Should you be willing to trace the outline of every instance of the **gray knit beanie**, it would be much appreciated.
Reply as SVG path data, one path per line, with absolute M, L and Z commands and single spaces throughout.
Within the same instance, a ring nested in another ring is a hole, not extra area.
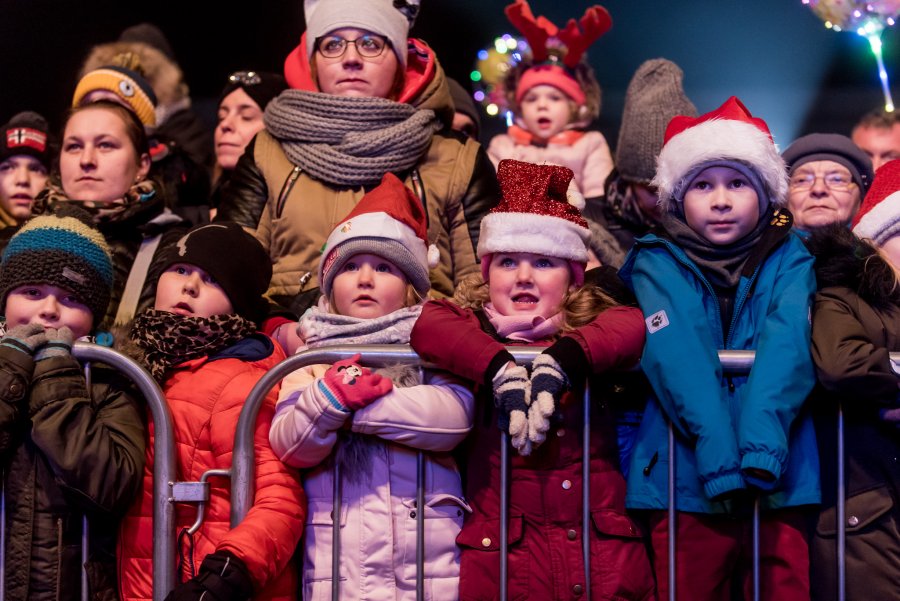
M 697 116 L 697 109 L 684 93 L 682 85 L 683 72 L 675 63 L 663 58 L 647 60 L 636 71 L 628 86 L 616 150 L 615 162 L 617 170 L 622 178 L 635 183 L 650 184 L 656 172 L 656 160 L 663 146 L 665 129 L 671 119 L 677 115 Z

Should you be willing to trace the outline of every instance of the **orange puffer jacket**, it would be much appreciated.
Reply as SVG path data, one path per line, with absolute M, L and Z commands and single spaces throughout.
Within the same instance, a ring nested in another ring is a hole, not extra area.
M 278 392 L 278 386 L 267 396 L 260 410 L 255 431 L 255 502 L 242 523 L 232 530 L 229 523 L 231 481 L 217 477 L 210 479 L 210 498 L 202 525 L 189 541 L 187 536 L 179 536 L 179 555 L 183 558 L 176 581 L 188 580 L 198 570 L 205 556 L 216 551 L 229 551 L 245 563 L 254 582 L 255 599 L 296 600 L 297 573 L 290 560 L 301 537 L 306 513 L 306 500 L 297 474 L 283 464 L 269 448 L 268 433 Z M 176 440 L 176 466 L 178 481 L 199 481 L 202 474 L 211 469 L 231 467 L 235 432 L 240 412 L 250 390 L 266 372 L 284 358 L 282 351 L 267 338 L 255 334 L 211 359 L 204 357 L 183 363 L 169 373 L 163 388 L 172 415 Z M 118 549 L 120 599 L 125 600 L 148 600 L 152 598 L 153 507 L 152 484 L 154 427 L 151 422 L 148 428 L 147 458 L 141 494 L 124 519 Z M 176 526 L 179 533 L 193 524 L 197 515 L 196 504 L 176 504 Z

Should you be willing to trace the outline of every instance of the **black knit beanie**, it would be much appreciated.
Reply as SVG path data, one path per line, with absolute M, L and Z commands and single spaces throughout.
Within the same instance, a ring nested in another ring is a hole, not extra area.
M 166 250 L 163 270 L 178 262 L 200 267 L 216 280 L 228 297 L 236 313 L 259 324 L 267 315 L 267 301 L 262 297 L 268 288 L 272 275 L 272 265 L 267 253 L 257 239 L 235 223 L 225 221 L 193 227 L 173 246 Z
M 230 75 L 227 83 L 219 97 L 218 105 L 230 94 L 237 89 L 241 89 L 259 106 L 260 110 L 265 111 L 266 105 L 288 87 L 286 81 L 282 75 L 276 73 L 253 71 L 238 71 Z
M 40 114 L 26 110 L 15 115 L 7 123 L 0 127 L 0 163 L 15 155 L 27 155 L 36 158 L 45 168 L 50 169 L 53 152 L 51 148 L 51 140 L 48 123 Z

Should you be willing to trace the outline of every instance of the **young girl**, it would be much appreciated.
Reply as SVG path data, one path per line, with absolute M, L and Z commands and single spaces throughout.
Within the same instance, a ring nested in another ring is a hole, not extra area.
M 423 380 L 415 368 L 398 367 L 374 372 L 359 365 L 359 355 L 332 365 L 316 365 L 299 370 L 284 380 L 270 435 L 273 450 L 289 465 L 307 469 L 304 485 L 310 503 L 304 549 L 303 598 L 311 601 L 331 598 L 335 466 L 340 466 L 343 491 L 340 514 L 341 526 L 340 599 L 414 599 L 416 594 L 416 514 L 425 511 L 425 593 L 427 599 L 452 599 L 458 597 L 459 551 L 455 543 L 468 507 L 462 496 L 460 477 L 450 451 L 463 440 L 472 425 L 472 395 L 465 387 L 443 374 L 426 372 Z M 308 348 L 339 344 L 405 344 L 422 309 L 421 300 L 429 290 L 429 264 L 425 241 L 425 218 L 420 201 L 393 174 L 388 174 L 329 235 L 318 272 L 324 296 L 301 319 L 298 330 Z M 426 452 L 425 508 L 416 508 L 416 451 Z
M 818 503 L 820 496 L 816 445 L 811 418 L 801 409 L 815 382 L 809 348 L 811 299 L 815 284 L 811 257 L 791 228 L 791 216 L 784 208 L 788 176 L 764 120 L 753 116 L 734 96 L 717 109 L 699 117 L 677 116 L 668 124 L 654 182 L 659 188 L 663 232 L 638 238 L 619 274 L 633 290 L 645 315 L 648 337 L 640 364 L 657 395 L 647 406 L 638 434 L 628 480 L 628 507 L 649 510 L 659 598 L 668 596 L 668 423 L 675 428 L 677 536 L 676 556 L 678 597 L 699 601 L 726 599 L 733 589 L 751 598 L 751 496 L 759 496 L 762 512 L 760 532 L 760 593 L 764 599 L 809 600 L 809 565 L 804 506 Z M 755 360 L 748 374 L 722 372 L 718 350 L 754 350 Z
M 82 368 L 71 353 L 73 341 L 92 333 L 107 308 L 113 279 L 112 256 L 103 236 L 70 207 L 61 207 L 55 214 L 36 217 L 27 222 L 10 241 L 3 254 L 0 270 L 0 308 L 5 316 L 0 343 L 0 449 L 4 478 L 5 518 L 4 555 L 5 599 L 21 599 L 74 601 L 81 598 L 82 566 L 86 573 L 89 595 L 93 600 L 115 598 L 115 541 L 119 522 L 138 490 L 144 461 L 144 427 L 138 400 L 128 382 L 112 370 L 95 364 L 89 387 Z M 86 561 L 82 554 L 82 516 L 87 517 L 89 550 Z
M 250 390 L 265 373 L 285 357 L 269 338 L 256 332 L 267 306 L 262 296 L 272 271 L 261 244 L 235 223 L 196 226 L 167 250 L 156 290 L 154 308 L 136 316 L 130 335 L 136 352 L 162 387 L 173 418 L 178 481 L 198 481 L 208 469 L 230 469 L 237 421 Z M 203 521 L 195 532 L 188 531 L 198 516 L 197 504 L 176 504 L 179 556 L 179 583 L 167 599 L 171 601 L 271 599 L 297 599 L 296 573 L 290 562 L 302 534 L 305 506 L 300 480 L 274 456 L 266 441 L 276 393 L 272 391 L 261 404 L 254 435 L 255 479 L 255 502 L 243 521 L 234 528 L 230 526 L 230 479 L 212 478 Z M 141 493 L 125 519 L 119 540 L 120 599 L 127 600 L 152 598 L 153 514 L 153 456 L 148 454 Z M 147 450 L 153 452 L 154 427 L 150 426 Z
M 504 160 L 497 171 L 504 198 L 482 222 L 478 248 L 485 283 L 462 285 L 456 297 L 465 308 L 446 301 L 429 302 L 412 332 L 412 345 L 423 358 L 476 383 L 479 393 L 475 430 L 467 445 L 467 497 L 473 510 L 456 542 L 462 547 L 460 587 L 461 599 L 496 599 L 499 583 L 499 435 L 493 422 L 508 432 L 522 455 L 512 460 L 509 535 L 509 598 L 561 599 L 579 597 L 585 590 L 582 531 L 582 411 L 580 391 L 588 374 L 630 368 L 638 361 L 644 338 L 641 311 L 615 305 L 599 288 L 583 286 L 589 231 L 577 208 L 567 202 L 566 192 L 573 175 L 571 169 Z M 618 468 L 614 423 L 608 406 L 600 402 L 593 411 L 591 445 L 591 582 L 593 599 L 654 599 L 653 579 L 639 530 L 624 512 L 625 482 Z M 549 347 L 533 362 L 531 379 L 524 367 L 515 365 L 504 344 L 529 344 Z M 604 385 L 598 380 L 592 390 L 599 393 Z
M 811 562 L 814 599 L 825 601 L 837 598 L 836 571 L 836 414 L 839 401 L 844 413 L 844 432 L 846 479 L 846 599 L 895 597 L 900 572 L 893 558 L 900 554 L 899 513 L 896 500 L 900 494 L 900 435 L 900 397 L 897 377 L 888 354 L 900 351 L 900 159 L 884 164 L 878 171 L 850 232 L 843 223 L 815 230 L 807 244 L 816 257 L 816 272 L 819 286 L 813 318 L 812 351 L 824 395 L 817 398 L 819 447 L 822 464 L 823 507 L 811 545 Z
M 510 21 L 528 40 L 532 53 L 531 59 L 518 64 L 510 70 L 504 82 L 507 101 L 516 116 L 516 124 L 509 127 L 508 133 L 495 136 L 488 147 L 488 154 L 496 166 L 504 158 L 540 164 L 558 164 L 572 169 L 576 186 L 586 198 L 596 198 L 604 195 L 604 183 L 614 164 L 606 140 L 599 131 L 583 131 L 600 113 L 600 88 L 590 67 L 584 59 L 584 54 L 589 45 L 610 29 L 612 22 L 608 12 L 599 5 L 588 8 L 578 25 L 573 18 L 564 29 L 560 29 L 543 17 L 535 18 L 526 0 L 517 0 L 505 10 Z

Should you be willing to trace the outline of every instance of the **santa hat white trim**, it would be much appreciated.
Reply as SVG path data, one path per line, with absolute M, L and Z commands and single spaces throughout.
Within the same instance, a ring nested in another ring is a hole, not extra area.
M 533 213 L 507 212 L 497 212 L 486 215 L 481 222 L 481 231 L 477 251 L 479 259 L 486 255 L 501 252 L 527 252 L 579 262 L 586 262 L 588 258 L 587 242 L 590 238 L 590 230 L 564 218 Z
M 771 138 L 759 128 L 749 123 L 728 119 L 713 119 L 691 127 L 672 137 L 664 146 L 658 158 L 658 169 L 653 183 L 659 189 L 659 204 L 667 210 L 675 200 L 674 195 L 687 183 L 682 180 L 696 167 L 704 163 L 717 160 L 736 160 L 747 164 L 757 171 L 770 193 L 770 201 L 779 207 L 784 205 L 788 188 L 788 178 L 785 164 Z
M 876 245 L 880 245 L 896 234 L 900 233 L 900 190 L 891 194 L 883 199 L 861 216 L 857 224 L 852 231 L 859 238 L 872 240 Z

